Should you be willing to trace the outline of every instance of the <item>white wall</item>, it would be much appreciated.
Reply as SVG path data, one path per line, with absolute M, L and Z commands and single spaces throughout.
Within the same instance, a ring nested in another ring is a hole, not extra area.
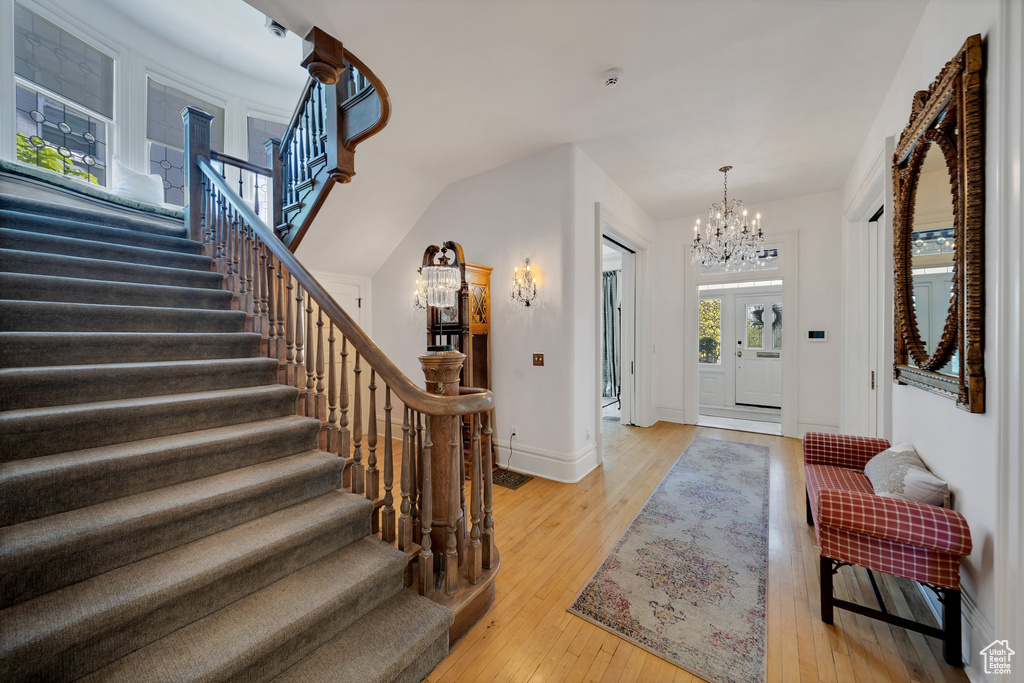
M 798 318 L 791 321 L 786 333 L 798 335 L 799 342 L 795 370 L 798 374 L 797 426 L 800 432 L 811 430 L 837 431 L 839 423 L 841 314 L 840 309 L 840 273 L 841 193 L 837 191 L 775 201 L 757 206 L 764 217 L 764 230 L 767 239 L 790 233 L 798 234 L 799 256 Z M 658 224 L 655 229 L 654 258 L 653 309 L 659 312 L 654 322 L 655 374 L 658 378 L 657 395 L 658 413 L 661 419 L 684 422 L 683 411 L 688 407 L 683 381 L 685 373 L 696 368 L 696 358 L 688 359 L 684 356 L 684 320 L 697 312 L 684 309 L 686 270 L 699 267 L 690 263 L 689 245 L 692 239 L 692 219 L 687 217 Z M 806 343 L 807 329 L 825 329 L 829 331 L 828 343 Z M 742 187 L 735 191 L 742 198 Z
M 1017 165 L 1015 178 L 1004 176 L 1002 126 L 1006 116 L 1020 120 L 1020 83 L 1016 83 L 1016 101 L 1007 101 L 1002 77 L 1007 65 L 1002 57 L 1011 47 L 1019 56 L 1021 33 L 999 26 L 1001 12 L 1008 12 L 1013 0 L 977 0 L 969 3 L 952 0 L 933 0 L 928 6 L 844 188 L 844 205 L 849 205 L 871 172 L 871 166 L 887 136 L 899 136 L 908 120 L 912 95 L 929 85 L 946 62 L 953 57 L 968 36 L 979 32 L 986 43 L 986 302 L 987 312 L 985 366 L 987 383 L 984 414 L 971 414 L 957 408 L 953 401 L 907 386 L 892 387 L 892 429 L 895 442 L 911 441 L 932 470 L 948 482 L 955 495 L 955 506 L 969 522 L 975 551 L 961 565 L 967 630 L 974 638 L 964 656 L 974 656 L 967 673 L 979 681 L 982 677 L 977 651 L 995 637 L 1005 638 L 1009 634 L 994 632 L 994 622 L 1001 599 L 997 593 L 996 577 L 1000 548 L 996 548 L 1000 433 L 1007 419 L 1020 420 L 1020 415 L 1008 416 L 1001 402 L 1005 389 L 1002 385 L 1007 353 L 1005 331 L 997 313 L 1004 297 L 1020 296 L 1020 264 L 1008 275 L 1001 265 L 1000 250 L 1019 227 L 998 221 L 1008 189 L 1019 200 L 1020 169 Z M 1003 453 L 1002 457 L 1019 461 L 1021 453 Z M 1013 345 L 1019 345 L 1020 329 L 1015 330 Z M 1020 149 L 1014 151 L 1019 165 Z
M 649 233 L 654 222 L 588 158 L 569 144 L 458 181 L 442 191 L 373 277 L 375 337 L 383 350 L 411 379 L 423 376 L 416 358 L 424 350 L 424 314 L 412 312 L 411 297 L 424 248 L 450 239 L 462 243 L 468 261 L 493 266 L 491 340 L 493 389 L 496 396 L 497 437 L 502 463 L 507 462 L 510 427 L 517 427 L 512 468 L 563 481 L 576 481 L 597 465 L 595 440 L 598 428 L 597 335 L 598 242 L 595 204 L 600 201 L 640 234 Z M 507 297 L 512 270 L 526 257 L 531 258 L 538 281 L 539 299 L 530 309 L 512 304 Z M 545 366 L 532 366 L 532 353 L 545 353 Z

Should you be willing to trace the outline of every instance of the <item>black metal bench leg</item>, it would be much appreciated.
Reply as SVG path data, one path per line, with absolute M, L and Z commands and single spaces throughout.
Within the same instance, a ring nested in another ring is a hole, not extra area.
M 822 621 L 827 624 L 833 624 L 834 605 L 833 604 L 833 579 L 832 560 L 824 556 L 821 556 L 819 565 L 820 581 L 820 594 L 821 616 Z
M 812 526 L 814 525 L 814 521 L 812 513 L 811 506 L 809 498 L 809 494 L 805 490 L 806 511 L 806 516 L 807 524 Z
M 946 662 L 952 666 L 963 667 L 962 651 L 961 622 L 961 595 L 960 590 L 942 589 L 943 613 L 942 623 L 943 639 L 943 655 Z

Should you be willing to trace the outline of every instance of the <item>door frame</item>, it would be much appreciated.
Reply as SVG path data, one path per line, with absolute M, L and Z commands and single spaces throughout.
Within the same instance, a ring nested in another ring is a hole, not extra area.
M 800 437 L 798 420 L 799 390 L 798 338 L 801 333 L 799 302 L 799 237 L 797 231 L 765 237 L 764 249 L 779 248 L 779 269 L 772 271 L 758 271 L 712 275 L 702 275 L 698 264 L 685 263 L 685 283 L 683 309 L 684 423 L 696 425 L 699 418 L 699 399 L 697 317 L 699 294 L 696 286 L 703 284 L 783 279 L 782 292 L 783 307 L 791 321 L 788 334 L 783 335 L 783 393 L 781 413 L 782 432 L 784 436 Z
M 621 424 L 635 426 L 635 373 L 634 369 L 636 352 L 636 253 L 612 239 L 603 236 L 601 244 L 612 243 L 609 247 L 616 250 L 621 255 L 620 280 L 620 315 L 619 319 L 620 329 L 619 347 L 620 365 L 620 410 Z M 598 316 L 603 319 L 603 292 L 602 290 Z M 603 413 L 604 397 L 600 399 Z M 603 382 L 603 355 L 602 356 L 602 384 Z M 599 348 L 599 352 L 603 354 L 604 349 Z
M 631 411 L 633 424 L 639 427 L 650 427 L 653 423 L 650 418 L 650 354 L 649 331 L 650 309 L 650 241 L 638 233 L 622 219 L 600 202 L 595 202 L 595 234 L 593 255 L 594 269 L 594 325 L 592 335 L 595 350 L 594 357 L 593 424 L 598 463 L 603 461 L 603 441 L 601 432 L 602 416 L 601 386 L 603 369 L 601 353 L 598 348 L 601 335 L 601 316 L 599 310 L 603 297 L 602 278 L 602 251 L 603 237 L 608 237 L 634 252 L 635 278 L 634 375 Z
M 732 342 L 745 336 L 745 325 L 746 303 L 755 302 L 769 304 L 765 309 L 765 313 L 771 310 L 770 306 L 776 299 L 781 303 L 782 287 L 765 287 L 763 292 L 753 291 L 744 291 L 733 296 L 733 308 L 731 312 L 733 320 L 733 335 L 730 339 L 730 347 L 732 354 L 732 394 L 734 407 L 741 409 L 773 408 L 775 407 L 755 404 L 741 404 L 738 400 L 738 388 L 740 375 L 739 368 L 739 357 L 735 354 L 739 345 L 732 345 Z M 763 331 L 763 341 L 767 344 L 770 324 L 766 322 Z M 778 349 L 781 363 L 785 365 L 786 359 L 782 349 Z M 764 345 L 761 352 L 771 352 L 777 350 Z M 786 328 L 783 330 L 783 347 L 785 347 Z M 744 342 L 742 346 L 744 350 L 750 351 Z
M 844 332 L 841 339 L 841 406 L 840 429 L 841 433 L 877 436 L 888 439 L 892 438 L 892 397 L 891 360 L 893 356 L 893 282 L 889 274 L 893 273 L 892 226 L 893 202 L 886 161 L 892 157 L 896 140 L 890 136 L 879 149 L 862 184 L 845 209 L 842 236 L 842 268 L 841 311 Z M 871 223 L 880 206 L 884 214 L 873 229 Z M 873 278 L 880 284 L 872 303 L 872 289 L 869 285 Z M 875 388 L 873 393 L 870 384 L 870 371 L 875 371 Z

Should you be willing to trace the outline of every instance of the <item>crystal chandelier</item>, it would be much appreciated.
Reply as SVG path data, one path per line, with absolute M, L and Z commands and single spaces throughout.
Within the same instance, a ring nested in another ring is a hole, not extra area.
M 701 232 L 701 222 L 698 218 L 694 230 L 694 239 L 691 245 L 692 263 L 699 263 L 705 267 L 729 265 L 740 261 L 757 258 L 763 249 L 764 239 L 761 229 L 761 217 L 760 212 L 748 223 L 748 212 L 741 201 L 737 199 L 730 201 L 727 195 L 727 175 L 732 166 L 724 166 L 719 169 L 724 175 L 724 191 L 722 204 L 713 203 L 709 209 L 708 220 L 703 238 Z
M 443 252 L 437 264 L 429 265 L 421 267 L 422 286 L 427 306 L 443 308 L 450 308 L 456 306 L 457 293 L 461 286 L 461 275 L 459 267 L 450 263 Z

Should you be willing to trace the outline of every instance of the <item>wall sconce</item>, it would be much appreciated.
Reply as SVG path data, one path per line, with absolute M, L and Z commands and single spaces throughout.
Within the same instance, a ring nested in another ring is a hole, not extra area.
M 517 266 L 514 271 L 513 285 L 511 292 L 511 298 L 513 302 L 522 304 L 528 308 L 537 297 L 537 280 L 532 271 L 530 258 L 526 258 L 521 266 Z
M 427 307 L 426 302 L 426 296 L 423 290 L 422 277 L 417 277 L 415 290 L 413 296 L 413 306 L 415 310 L 426 310 Z M 422 272 L 418 268 L 417 273 Z

